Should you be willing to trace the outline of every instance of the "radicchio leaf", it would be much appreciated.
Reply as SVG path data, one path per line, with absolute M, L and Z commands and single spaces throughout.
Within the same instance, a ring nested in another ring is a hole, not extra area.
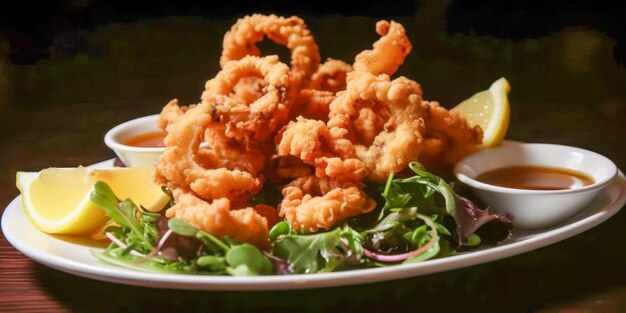
M 182 235 L 175 232 L 170 234 L 168 239 L 163 243 L 158 252 L 158 255 L 165 259 L 172 261 L 180 261 L 192 259 L 198 257 L 202 247 L 202 242 L 196 238 Z M 169 228 L 168 223 L 168 219 L 162 217 L 157 220 L 156 225 L 158 232 L 157 242 L 159 242 L 164 235 L 168 232 Z
M 457 203 L 454 218 L 457 225 L 456 230 L 459 239 L 459 243 L 462 245 L 467 242 L 470 235 L 471 235 L 483 225 L 490 221 L 495 220 L 505 223 L 511 223 L 511 219 L 508 215 L 494 213 L 490 212 L 489 208 L 481 209 L 468 199 L 457 195 Z
M 280 275 L 290 275 L 295 273 L 294 267 L 293 264 L 291 264 L 286 260 L 279 257 L 273 255 L 263 250 L 263 254 L 273 263 L 274 269 L 275 274 Z

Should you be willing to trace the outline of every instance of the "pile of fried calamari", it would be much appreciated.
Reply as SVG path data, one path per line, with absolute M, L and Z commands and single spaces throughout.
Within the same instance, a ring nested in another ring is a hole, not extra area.
M 174 99 L 163 108 L 158 125 L 167 131 L 166 148 L 156 169 L 155 181 L 170 188 L 176 204 L 167 210 L 166 216 L 180 218 L 211 234 L 226 236 L 264 248 L 269 246 L 268 231 L 277 221 L 286 220 L 295 231 L 311 233 L 329 229 L 338 222 L 373 210 L 377 203 L 363 192 L 364 182 L 383 182 L 392 174 L 402 173 L 410 162 L 418 161 L 427 167 L 453 163 L 473 151 L 483 138 L 480 127 L 470 127 L 462 117 L 445 109 L 436 102 L 424 101 L 419 83 L 405 77 L 391 78 L 412 48 L 403 26 L 395 22 L 378 21 L 375 31 L 381 36 L 371 50 L 364 50 L 356 56 L 353 65 L 331 58 L 321 64 L 318 46 L 303 20 L 297 17 L 251 15 L 238 20 L 224 36 L 220 72 L 206 83 L 200 103 L 182 107 Z M 251 205 L 250 199 L 268 182 L 281 187 L 282 201 L 275 207 L 265 204 Z M 255 44 L 267 37 L 291 51 L 290 65 L 281 62 L 277 56 L 261 56 Z

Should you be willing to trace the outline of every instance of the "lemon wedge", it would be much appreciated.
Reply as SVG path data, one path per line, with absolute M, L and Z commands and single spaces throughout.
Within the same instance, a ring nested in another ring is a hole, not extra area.
M 21 198 L 24 210 L 33 225 L 40 230 L 47 233 L 78 235 L 89 235 L 99 231 L 109 219 L 105 214 L 103 210 L 90 201 L 90 197 L 95 181 L 101 181 L 106 182 L 120 199 L 130 198 L 137 205 L 154 212 L 162 209 L 169 200 L 168 196 L 153 182 L 151 170 L 147 168 L 129 168 L 89 169 L 82 167 L 76 168 L 50 168 L 37 172 L 18 172 L 16 176 L 16 184 L 21 193 Z
M 488 148 L 500 145 L 505 138 L 508 128 L 510 116 L 510 105 L 508 99 L 508 94 L 510 91 L 510 86 L 508 82 L 505 78 L 500 78 L 491 85 L 489 89 L 477 93 L 460 103 L 450 110 L 460 113 L 468 122 L 472 126 L 480 126 L 483 131 L 483 138 L 482 143 L 479 148 Z

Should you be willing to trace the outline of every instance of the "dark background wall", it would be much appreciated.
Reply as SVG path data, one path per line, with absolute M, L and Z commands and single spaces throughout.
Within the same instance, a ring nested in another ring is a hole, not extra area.
M 371 17 L 412 16 L 422 3 L 418 0 L 382 1 L 359 5 L 344 1 L 323 0 L 310 2 L 292 1 L 243 1 L 239 0 L 219 1 L 150 1 L 59 0 L 38 2 L 24 1 L 12 2 L 10 8 L 0 11 L 0 32 L 5 32 L 9 36 L 11 61 L 20 64 L 29 64 L 48 57 L 49 47 L 59 33 L 78 32 L 115 22 L 130 22 L 145 19 L 168 16 L 197 16 L 208 19 L 228 19 L 255 12 L 321 17 L 344 16 L 366 16 Z M 616 40 L 614 55 L 619 64 L 623 64 L 626 57 L 626 3 L 618 0 L 553 0 L 541 1 L 453 0 L 447 10 L 447 32 L 477 35 L 490 35 L 497 38 L 518 40 L 543 36 L 569 26 L 583 26 L 601 31 Z M 67 49 L 77 52 L 84 48 L 79 39 Z

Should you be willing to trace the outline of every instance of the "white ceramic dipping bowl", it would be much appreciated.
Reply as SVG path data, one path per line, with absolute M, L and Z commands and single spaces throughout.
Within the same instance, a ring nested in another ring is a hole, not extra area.
M 113 128 L 106 133 L 104 139 L 106 145 L 113 150 L 121 161 L 128 167 L 152 167 L 157 164 L 160 154 L 164 152 L 165 147 L 136 147 L 122 144 L 128 140 L 139 135 L 159 131 L 156 122 L 159 115 L 156 114 L 131 120 L 118 125 Z
M 523 143 L 507 143 L 502 146 L 478 152 L 467 157 L 455 166 L 454 172 L 459 181 L 471 187 L 476 195 L 482 199 L 490 208 L 497 212 L 506 213 L 513 217 L 513 222 L 516 227 L 525 228 L 541 228 L 555 225 L 574 215 L 592 201 L 594 197 L 617 176 L 617 167 L 611 160 L 594 152 L 574 147 L 553 144 Z M 487 184 L 476 180 L 477 176 L 488 171 L 511 166 L 528 166 L 551 167 L 570 169 L 586 174 L 595 180 L 593 184 L 577 188 L 562 190 L 527 190 L 508 188 Z

